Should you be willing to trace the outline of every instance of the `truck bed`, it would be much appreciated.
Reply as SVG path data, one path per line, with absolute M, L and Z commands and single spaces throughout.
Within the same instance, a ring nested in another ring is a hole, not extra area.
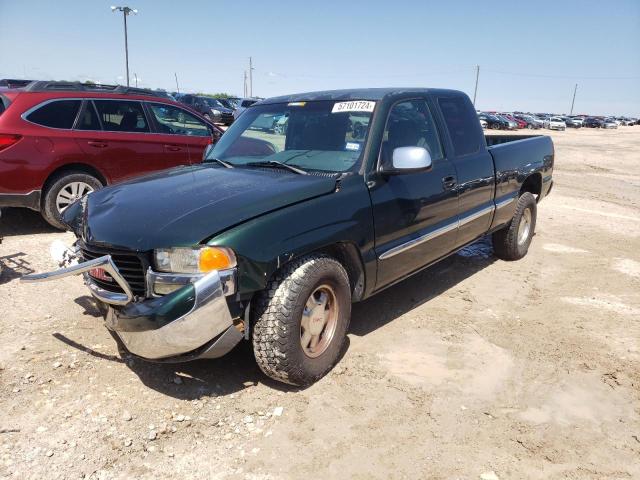
M 542 135 L 487 135 L 486 139 L 489 153 L 493 156 L 496 179 L 495 201 L 497 205 L 517 197 L 519 191 L 525 180 L 531 177 L 530 181 L 536 182 L 534 189 L 539 191 L 538 202 L 551 190 L 554 159 L 554 146 L 550 137 Z M 495 226 L 507 221 L 512 216 L 514 205 L 508 208 L 498 209 L 494 221 Z

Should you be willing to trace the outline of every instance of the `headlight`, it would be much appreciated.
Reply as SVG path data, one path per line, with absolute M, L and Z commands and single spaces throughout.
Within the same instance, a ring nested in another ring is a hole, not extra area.
M 157 269 L 162 272 L 183 273 L 206 273 L 215 270 L 223 270 L 235 267 L 237 263 L 234 252 L 230 249 L 222 247 L 206 246 L 199 247 L 181 247 L 155 250 L 155 264 Z
M 216 109 L 212 109 L 211 112 L 212 110 L 213 115 L 221 115 L 221 112 L 220 111 Z

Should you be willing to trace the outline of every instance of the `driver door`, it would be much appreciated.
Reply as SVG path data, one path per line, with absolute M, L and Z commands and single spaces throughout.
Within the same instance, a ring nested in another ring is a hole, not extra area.
M 445 156 L 427 101 L 423 98 L 398 101 L 392 108 L 388 117 L 380 150 L 379 162 L 391 162 L 394 148 L 409 146 L 425 147 L 429 152 L 433 163 L 431 169 L 427 171 L 392 175 L 375 174 L 369 184 L 375 227 L 375 248 L 378 258 L 377 290 L 431 263 L 451 251 L 456 246 L 458 203 L 455 166 Z

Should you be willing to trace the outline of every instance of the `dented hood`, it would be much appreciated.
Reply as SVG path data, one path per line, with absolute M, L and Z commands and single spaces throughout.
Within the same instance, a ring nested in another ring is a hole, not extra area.
M 81 235 L 85 241 L 97 245 L 141 251 L 151 250 L 155 248 L 195 245 L 224 230 L 250 219 L 274 210 L 334 191 L 336 186 L 336 179 L 332 177 L 311 175 L 299 175 L 277 169 L 237 168 L 231 169 L 210 165 L 200 165 L 191 167 L 182 167 L 158 173 L 96 191 L 87 197 Z

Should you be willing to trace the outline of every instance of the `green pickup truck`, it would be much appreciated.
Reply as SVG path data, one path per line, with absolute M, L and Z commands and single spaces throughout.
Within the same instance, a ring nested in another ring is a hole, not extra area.
M 74 264 L 53 272 L 24 276 L 22 281 L 42 281 L 80 274 L 105 314 L 105 325 L 130 353 L 157 363 L 221 357 L 244 339 L 252 342 L 257 363 L 267 376 L 295 385 L 307 385 L 322 377 L 337 362 L 349 327 L 352 303 L 369 297 L 491 233 L 496 257 L 515 261 L 526 254 L 534 234 L 537 203 L 551 191 L 554 150 L 549 136 L 485 136 L 469 98 L 459 91 L 434 89 L 361 89 L 299 94 L 262 100 L 245 111 L 214 146 L 207 148 L 202 164 L 171 169 L 93 192 L 70 206 L 62 217 L 78 239 L 69 253 L 77 258 Z

